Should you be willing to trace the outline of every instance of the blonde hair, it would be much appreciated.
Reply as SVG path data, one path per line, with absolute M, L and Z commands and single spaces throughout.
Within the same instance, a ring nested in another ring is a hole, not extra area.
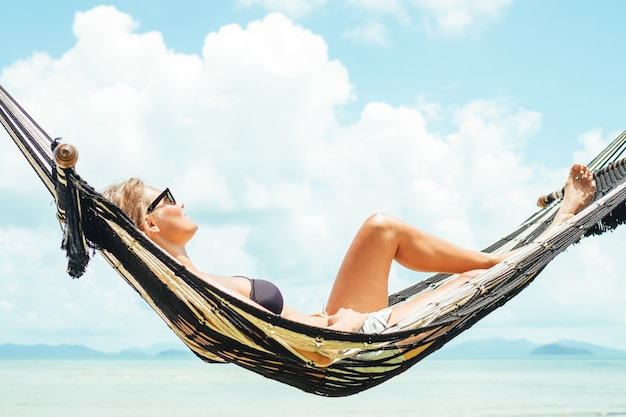
M 148 204 L 145 197 L 145 184 L 139 178 L 130 178 L 118 184 L 108 186 L 102 193 L 105 197 L 120 208 L 133 222 L 139 229 L 143 229 L 143 222 Z

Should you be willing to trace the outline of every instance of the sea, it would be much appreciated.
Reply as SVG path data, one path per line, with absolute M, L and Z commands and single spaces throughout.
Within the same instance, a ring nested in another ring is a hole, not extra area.
M 305 417 L 333 416 L 376 417 L 399 416 L 455 417 L 616 416 L 626 416 L 626 359 L 566 358 L 556 356 L 524 359 L 446 359 L 428 358 L 381 385 L 349 397 L 328 398 L 311 395 L 232 365 L 210 364 L 191 358 L 164 359 L 30 360 L 0 360 L 0 417 L 173 417 L 227 416 L 272 417 L 288 416 Z

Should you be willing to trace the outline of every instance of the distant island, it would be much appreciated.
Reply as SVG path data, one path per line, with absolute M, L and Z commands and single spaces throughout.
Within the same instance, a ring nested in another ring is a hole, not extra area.
M 626 358 L 626 351 L 611 349 L 587 343 L 568 340 L 562 340 L 552 344 L 538 345 L 524 339 L 512 340 L 500 338 L 482 339 L 447 345 L 431 356 L 436 359 L 514 359 L 547 357 L 588 358 Z M 197 357 L 183 345 L 158 345 L 142 349 L 129 349 L 113 353 L 106 353 L 80 345 L 53 345 L 39 344 L 33 345 L 5 344 L 0 346 L 0 360 L 40 359 L 85 360 L 115 359 L 120 360 L 144 360 L 157 359 L 161 360 L 176 359 L 192 359 Z
M 500 338 L 492 338 L 488 339 L 469 341 L 447 346 L 435 353 L 435 357 L 444 358 L 480 358 L 509 359 L 551 357 L 557 356 L 571 358 L 626 358 L 626 351 L 612 349 L 588 343 L 569 340 L 563 340 L 549 344 L 539 345 L 524 339 L 512 340 Z
M 0 346 L 0 360 L 7 359 L 13 360 L 20 359 L 62 359 L 66 360 L 115 359 L 153 359 L 157 358 L 161 359 L 176 358 L 195 358 L 195 355 L 189 350 L 167 348 L 155 352 L 154 348 L 140 349 L 130 349 L 112 353 L 101 352 L 81 345 L 49 345 L 43 344 L 31 345 L 5 344 Z
M 588 355 L 586 356 L 593 355 L 592 351 L 588 349 L 563 346 L 559 344 L 549 344 L 547 345 L 543 345 L 537 348 L 530 352 L 531 355 Z

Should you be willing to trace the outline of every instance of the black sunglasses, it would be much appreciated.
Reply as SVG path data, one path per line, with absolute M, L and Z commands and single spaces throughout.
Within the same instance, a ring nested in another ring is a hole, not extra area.
M 167 187 L 148 207 L 146 211 L 147 214 L 149 214 L 156 209 L 157 205 L 164 199 L 170 204 L 176 204 L 176 201 L 171 192 Z

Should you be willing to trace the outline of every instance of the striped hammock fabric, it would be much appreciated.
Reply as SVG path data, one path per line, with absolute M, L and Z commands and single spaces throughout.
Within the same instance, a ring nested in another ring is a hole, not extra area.
M 50 138 L 0 85 L 0 120 L 8 133 L 57 202 L 57 217 L 65 229 L 63 245 L 69 258 L 68 273 L 77 278 L 84 272 L 92 251 L 97 251 L 155 311 L 176 334 L 198 357 L 207 362 L 232 363 L 264 376 L 321 396 L 347 396 L 375 386 L 406 370 L 504 304 L 532 282 L 548 263 L 569 246 L 586 236 L 604 233 L 624 223 L 626 218 L 626 131 L 622 134 L 589 164 L 597 183 L 596 197 L 593 203 L 567 223 L 556 228 L 540 243 L 530 243 L 548 226 L 559 206 L 558 198 L 537 212 L 510 234 L 486 248 L 487 252 L 502 252 L 522 247 L 516 254 L 460 288 L 453 294 L 425 308 L 380 334 L 363 334 L 340 332 L 298 324 L 261 310 L 229 295 L 199 279 L 149 240 L 122 212 L 80 178 L 71 164 L 72 150 Z M 437 274 L 389 297 L 389 305 L 397 305 L 434 289 L 451 279 L 451 275 Z

